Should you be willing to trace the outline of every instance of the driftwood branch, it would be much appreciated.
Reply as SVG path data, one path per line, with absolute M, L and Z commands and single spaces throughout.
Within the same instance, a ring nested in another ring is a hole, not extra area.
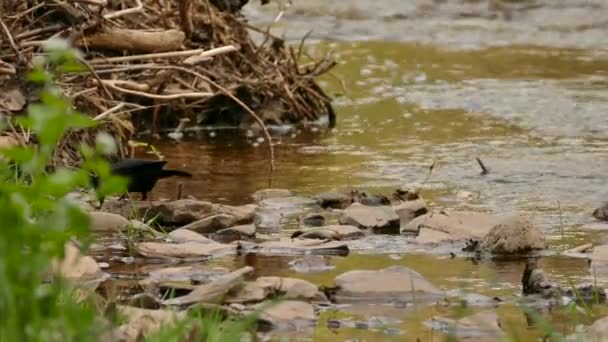
M 111 28 L 82 38 L 77 44 L 79 46 L 86 46 L 90 48 L 99 48 L 118 51 L 143 52 L 148 53 L 174 51 L 179 49 L 184 41 L 185 37 L 184 31 L 174 29 L 159 31 L 147 31 L 115 28 Z

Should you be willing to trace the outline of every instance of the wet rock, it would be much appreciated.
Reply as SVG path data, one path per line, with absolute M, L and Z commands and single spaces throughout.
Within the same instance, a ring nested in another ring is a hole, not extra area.
M 510 254 L 525 253 L 536 250 L 541 250 L 546 248 L 545 238 L 543 233 L 539 227 L 534 225 L 526 218 L 518 214 L 512 214 L 503 218 L 500 223 L 496 224 L 486 236 L 482 239 L 481 244 L 482 250 L 490 252 L 494 254 Z
M 223 302 L 225 295 L 236 286 L 242 284 L 244 281 L 244 276 L 249 273 L 253 272 L 254 268 L 247 266 L 220 277 L 219 277 L 210 283 L 199 286 L 187 295 L 163 301 L 163 305 L 174 305 L 181 306 L 199 303 L 211 303 L 220 304 Z
M 425 202 L 421 200 L 414 200 L 403 202 L 393 207 L 400 219 L 400 226 L 403 227 L 412 220 L 417 217 L 425 214 L 428 212 L 428 208 Z
M 380 206 L 374 207 L 366 206 L 358 203 L 354 203 L 345 209 L 339 221 L 342 225 L 350 225 L 365 229 L 369 229 L 376 233 L 399 233 L 399 218 L 391 206 Z
M 608 340 L 608 316 L 597 320 L 591 325 L 587 327 L 580 326 L 576 328 L 577 332 L 567 337 L 566 341 L 573 342 L 583 341 L 588 342 L 599 342 Z
M 438 299 L 444 297 L 444 293 L 412 269 L 402 266 L 392 266 L 387 268 L 379 270 L 364 270 L 350 271 L 342 274 L 335 278 L 335 287 L 326 291 L 331 299 L 337 303 L 362 302 L 373 302 L 377 303 L 388 302 L 410 302 L 414 301 L 419 302 L 433 301 Z
M 118 310 L 121 316 L 125 318 L 128 323 L 121 325 L 119 329 L 124 335 L 128 341 L 138 341 L 143 337 L 148 336 L 158 331 L 162 326 L 175 324 L 186 317 L 186 312 L 178 312 L 166 310 L 152 310 L 137 308 L 129 306 L 118 306 Z
M 272 329 L 277 330 L 299 330 L 305 327 L 313 327 L 316 323 L 316 318 L 313 305 L 300 301 L 283 301 L 276 304 L 261 303 L 254 307 L 256 309 L 264 308 L 260 316 L 259 320 L 261 324 L 261 330 L 268 330 Z
M 348 240 L 359 239 L 365 235 L 363 231 L 358 228 L 354 226 L 344 225 L 331 225 L 322 227 L 303 230 L 299 230 L 292 235 L 292 238 L 309 239 L 338 240 Z
M 489 297 L 484 295 L 473 293 L 469 293 L 461 294 L 459 293 L 455 295 L 457 296 L 459 301 L 458 305 L 460 306 L 469 307 L 473 306 L 489 308 L 493 308 L 498 306 L 502 301 L 500 298 L 494 297 Z M 453 295 L 449 293 L 445 294 L 449 296 Z
M 383 195 L 368 195 L 367 193 L 358 191 L 359 190 L 354 190 L 350 192 L 351 203 L 357 203 L 368 206 L 387 206 L 391 204 L 389 199 Z
M 344 209 L 351 204 L 351 197 L 346 194 L 334 192 L 325 192 L 327 193 L 322 193 L 316 196 L 315 198 L 317 202 L 321 207 L 325 209 L 329 208 L 338 209 Z
M 166 225 L 185 225 L 195 221 L 200 220 L 217 213 L 215 204 L 209 202 L 190 199 L 181 199 L 181 200 L 162 202 L 154 202 L 150 208 L 140 208 L 141 216 L 152 217 L 157 217 L 158 221 Z
M 227 214 L 216 214 L 218 215 L 213 215 L 198 221 L 193 222 L 180 228 L 193 231 L 202 234 L 206 234 L 215 233 L 216 231 L 231 227 L 238 223 L 238 218 L 234 216 Z
M 282 238 L 277 241 L 269 241 L 258 243 L 243 241 L 238 242 L 239 249 L 246 253 L 253 253 L 271 255 L 294 255 L 310 253 L 315 254 L 348 255 L 349 251 L 347 244 L 339 241 L 331 241 L 312 239 L 296 239 Z
M 253 199 L 257 202 L 259 202 L 265 199 L 270 198 L 281 198 L 293 196 L 293 194 L 290 190 L 284 189 L 262 189 L 264 190 L 259 190 L 255 192 L 252 196 Z
M 460 341 L 495 341 L 499 340 L 503 334 L 500 325 L 499 319 L 496 313 L 492 311 L 483 311 L 473 315 L 457 320 L 441 317 L 434 317 L 424 323 L 433 330 L 437 330 L 456 338 Z
M 525 295 L 531 295 L 536 294 L 540 295 L 544 298 L 560 298 L 562 291 L 558 284 L 554 283 L 547 277 L 542 269 L 538 268 L 536 258 L 531 258 L 526 261 L 526 265 L 522 277 L 522 293 Z
M 401 228 L 401 233 L 417 233 L 424 228 L 446 234 L 446 239 L 456 241 L 470 239 L 470 238 L 481 239 L 499 222 L 499 216 L 489 214 L 467 211 L 456 212 L 440 211 L 434 211 L 418 217 L 417 217 Z M 436 242 L 441 242 L 441 240 L 437 240 Z
M 324 225 L 325 223 L 325 218 L 326 217 L 321 214 L 309 214 L 305 216 L 300 220 L 301 224 L 305 226 L 316 227 L 320 227 Z
M 330 263 L 327 257 L 319 255 L 307 255 L 304 257 L 299 259 L 293 260 L 289 263 L 290 268 L 298 272 L 303 273 L 320 272 L 330 270 L 334 268 Z
M 193 222 L 202 220 L 213 215 L 225 214 L 235 218 L 237 224 L 242 224 L 251 223 L 257 206 L 253 205 L 237 206 L 238 207 L 211 203 L 209 202 L 191 199 L 183 199 L 179 200 L 162 202 L 155 202 L 150 206 L 143 206 L 139 207 L 140 214 L 147 219 L 154 218 L 159 222 L 168 226 L 181 226 L 189 224 Z
M 194 265 L 175 267 L 168 267 L 164 266 L 163 268 L 150 271 L 147 278 L 139 281 L 139 284 L 143 287 L 158 287 L 163 284 L 180 282 L 189 284 L 193 283 L 198 285 L 211 282 L 219 277 L 227 274 L 230 272 L 227 268 L 221 267 L 212 267 L 202 264 L 194 264 Z
M 283 217 L 282 213 L 276 210 L 269 208 L 261 208 L 256 212 L 254 220 L 254 224 L 261 230 L 273 230 L 281 228 L 281 221 Z
M 216 232 L 217 235 L 224 236 L 236 236 L 239 240 L 244 238 L 249 239 L 255 238 L 256 232 L 256 226 L 252 224 L 247 225 L 241 225 L 223 229 Z
M 301 209 L 306 207 L 310 207 L 316 204 L 316 201 L 310 198 L 305 197 L 301 196 L 289 196 L 291 197 L 273 198 L 268 198 L 260 202 L 260 205 L 263 207 L 285 209 Z
M 139 255 L 150 258 L 171 259 L 199 260 L 228 255 L 236 253 L 236 246 L 224 244 L 216 243 L 187 242 L 178 244 L 168 243 L 144 242 L 136 245 L 135 250 Z
M 420 199 L 419 192 L 420 192 L 420 188 L 419 187 L 415 187 L 411 186 L 413 187 L 401 187 L 395 190 L 393 194 L 393 198 L 397 201 L 411 201 L 415 200 Z
M 216 242 L 193 231 L 186 229 L 180 228 L 169 233 L 168 236 L 171 241 L 179 243 L 189 242 L 208 243 L 216 243 Z
M 159 299 L 155 296 L 149 293 L 141 293 L 135 295 L 129 299 L 129 306 L 145 309 L 150 309 L 155 310 L 160 308 L 160 303 Z
M 328 301 L 325 295 L 319 291 L 317 286 L 305 280 L 292 278 L 270 277 L 260 277 L 254 282 L 249 282 L 232 294 L 226 300 L 227 303 L 245 303 L 260 302 L 270 297 L 281 296 L 282 299 L 289 300 L 303 300 L 324 303 Z
M 103 271 L 92 257 L 82 255 L 78 247 L 73 242 L 67 242 L 65 246 L 63 259 L 59 260 L 57 259 L 52 261 L 51 266 L 51 270 L 52 274 L 59 274 L 72 284 L 77 286 L 81 286 L 90 289 L 95 289 L 103 281 L 109 278 L 111 276 Z
M 117 214 L 106 212 L 94 211 L 89 213 L 91 219 L 91 223 L 90 228 L 92 232 L 96 232 L 100 233 L 105 232 L 118 232 L 126 230 L 130 224 L 129 220 L 122 216 Z
M 590 257 L 591 261 L 590 268 L 590 273 L 596 276 L 605 277 L 608 273 L 608 244 L 604 245 L 594 246 Z
M 576 287 L 575 292 L 571 289 L 567 289 L 564 293 L 565 296 L 573 299 L 579 302 L 583 302 L 595 304 L 602 303 L 606 303 L 607 296 L 605 290 L 597 287 L 591 284 L 584 285 L 580 285 Z
M 593 217 L 594 217 L 599 220 L 608 221 L 608 202 L 607 202 L 600 207 L 594 210 L 593 215 L 592 213 Z

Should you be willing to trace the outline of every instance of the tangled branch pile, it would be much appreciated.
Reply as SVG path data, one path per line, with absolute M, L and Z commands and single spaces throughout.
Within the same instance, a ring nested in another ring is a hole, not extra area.
M 302 53 L 302 44 L 297 48 L 286 46 L 282 40 L 249 25 L 238 12 L 247 0 L 3 0 L 0 5 L 0 112 L 18 115 L 28 103 L 36 100 L 34 92 L 25 80 L 25 74 L 32 65 L 32 59 L 43 53 L 41 47 L 48 38 L 64 38 L 82 50 L 87 72 L 67 73 L 60 81 L 61 87 L 78 109 L 90 114 L 104 123 L 103 129 L 112 132 L 124 142 L 142 128 L 154 130 L 164 127 L 174 127 L 183 116 L 198 124 L 231 124 L 246 127 L 257 124 L 296 122 L 327 116 L 333 126 L 334 114 L 329 98 L 313 79 L 334 67 L 334 62 L 326 59 L 302 67 L 298 63 Z M 78 158 L 72 147 L 74 142 L 91 139 L 91 132 L 73 132 L 64 142 L 55 164 L 68 164 L 76 162 Z M 255 44 L 250 35 L 250 29 L 262 33 L 265 38 L 262 44 Z

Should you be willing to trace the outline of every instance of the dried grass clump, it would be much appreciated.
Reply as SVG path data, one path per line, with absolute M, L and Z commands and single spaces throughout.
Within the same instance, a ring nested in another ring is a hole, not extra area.
M 112 132 L 123 144 L 137 131 L 150 129 L 154 132 L 163 127 L 175 127 L 180 118 L 187 117 L 195 124 L 232 124 L 244 127 L 258 124 L 269 138 L 265 123 L 295 123 L 327 116 L 333 126 L 335 117 L 329 98 L 315 82 L 316 77 L 329 71 L 336 63 L 327 59 L 304 66 L 297 64 L 302 54 L 302 44 L 297 48 L 286 46 L 282 40 L 247 24 L 238 12 L 247 0 L 3 0 L 0 6 L 0 111 L 14 115 L 21 113 L 28 102 L 35 101 L 35 92 L 23 77 L 32 65 L 32 59 L 42 53 L 41 46 L 48 38 L 65 38 L 83 51 L 82 62 L 88 67 L 86 72 L 65 74 L 59 84 L 79 110 L 88 113 L 104 123 L 102 129 Z M 61 145 L 54 164 L 77 164 L 76 142 L 93 139 L 93 131 L 70 133 Z M 264 34 L 264 43 L 256 45 L 250 35 L 250 29 Z

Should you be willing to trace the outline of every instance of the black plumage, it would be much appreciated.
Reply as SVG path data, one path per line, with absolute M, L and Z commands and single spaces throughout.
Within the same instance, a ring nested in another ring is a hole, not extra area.
M 168 161 L 155 160 L 133 159 L 124 159 L 111 165 L 111 174 L 127 177 L 128 181 L 127 192 L 140 192 L 143 200 L 147 200 L 147 193 L 153 189 L 159 179 L 175 176 L 191 178 L 192 174 L 184 171 L 172 169 L 163 169 Z M 93 178 L 93 185 L 97 187 L 97 179 Z M 103 197 L 100 200 L 100 207 L 103 203 Z

